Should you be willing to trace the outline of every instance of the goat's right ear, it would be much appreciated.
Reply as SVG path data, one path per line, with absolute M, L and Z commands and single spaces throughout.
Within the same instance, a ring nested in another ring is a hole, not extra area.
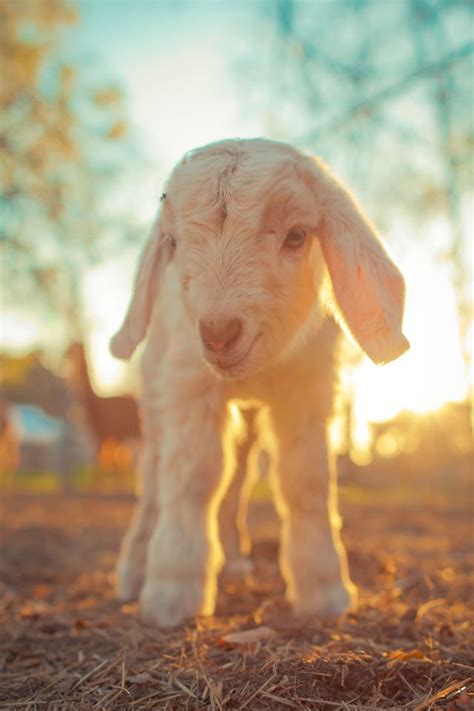
M 312 166 L 313 190 L 318 196 L 321 213 L 317 233 L 331 281 L 336 304 L 335 314 L 346 326 L 361 348 L 375 363 L 387 363 L 399 357 L 410 347 L 402 331 L 402 323 L 404 308 L 405 286 L 403 277 L 384 249 L 374 228 L 360 209 L 347 189 L 329 173 L 321 163 L 315 161 Z
M 150 320 L 158 283 L 161 275 L 170 259 L 172 251 L 172 246 L 170 236 L 161 234 L 159 215 L 154 222 L 148 239 L 139 261 L 138 269 L 135 277 L 134 290 L 124 321 L 119 331 L 115 334 L 110 343 L 110 351 L 117 359 L 129 359 L 137 347 L 145 337 Z

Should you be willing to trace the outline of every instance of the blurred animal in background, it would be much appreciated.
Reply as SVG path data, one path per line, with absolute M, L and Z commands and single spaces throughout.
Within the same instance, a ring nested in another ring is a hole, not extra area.
M 218 509 L 234 475 L 243 477 L 241 464 L 255 445 L 247 437 L 257 439 L 272 455 L 271 475 L 276 505 L 282 520 L 280 564 L 288 599 L 297 615 L 340 614 L 356 604 L 356 590 L 350 578 L 340 531 L 334 463 L 327 441 L 327 425 L 332 413 L 337 376 L 339 331 L 334 316 L 377 364 L 397 359 L 409 346 L 401 328 L 404 305 L 404 279 L 383 248 L 374 229 L 344 186 L 318 161 L 285 144 L 257 139 L 224 141 L 189 152 L 173 171 L 139 264 L 134 293 L 123 326 L 111 342 L 112 353 L 127 359 L 148 333 L 143 360 L 143 429 L 142 494 L 118 562 L 118 593 L 123 599 L 139 595 L 142 617 L 165 627 L 194 616 L 214 613 L 218 573 L 224 560 L 217 524 Z M 227 551 L 227 564 L 239 563 L 242 551 L 235 541 Z M 257 414 L 243 412 L 249 405 Z
M 0 473 L 12 474 L 16 471 L 19 461 L 19 440 L 17 432 L 9 403 L 4 400 L 0 399 Z
M 104 397 L 97 395 L 92 386 L 84 344 L 77 342 L 70 345 L 66 353 L 67 373 L 68 383 L 78 399 L 87 426 L 94 440 L 100 466 L 104 469 L 129 469 L 133 466 L 134 451 L 141 436 L 138 406 L 136 399 L 128 395 Z

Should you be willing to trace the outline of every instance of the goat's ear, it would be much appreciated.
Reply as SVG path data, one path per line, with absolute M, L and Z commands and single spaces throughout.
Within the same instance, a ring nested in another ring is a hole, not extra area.
M 329 273 L 336 304 L 336 316 L 340 316 L 351 333 L 364 352 L 376 363 L 387 363 L 399 357 L 409 348 L 409 343 L 402 332 L 405 290 L 404 280 L 398 269 L 388 256 L 379 239 L 374 228 L 359 208 L 351 194 L 317 161 L 314 166 L 315 185 L 321 212 L 317 233 Z
M 145 337 L 150 320 L 157 287 L 160 277 L 171 256 L 172 248 L 169 235 L 163 235 L 160 226 L 159 215 L 155 220 L 145 247 L 140 258 L 135 280 L 133 294 L 124 321 L 120 329 L 111 340 L 110 349 L 114 356 L 120 359 L 129 359 L 136 348 Z

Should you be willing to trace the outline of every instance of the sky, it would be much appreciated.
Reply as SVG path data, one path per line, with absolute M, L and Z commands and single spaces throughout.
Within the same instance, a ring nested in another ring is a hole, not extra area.
M 173 165 L 186 150 L 221 138 L 263 135 L 268 122 L 264 110 L 251 111 L 252 103 L 244 102 L 236 68 L 242 56 L 248 56 L 248 42 L 267 42 L 267 29 L 259 14 L 260 3 L 200 2 L 124 0 L 89 0 L 79 2 L 80 23 L 68 30 L 63 40 L 68 53 L 91 72 L 117 82 L 125 94 L 134 139 L 147 165 L 142 176 L 124 191 L 123 198 L 143 225 L 151 222 L 162 183 Z M 387 232 L 392 250 L 407 280 L 407 303 L 405 329 L 412 346 L 410 351 L 397 362 L 379 369 L 365 360 L 350 382 L 356 396 L 356 409 L 361 420 L 384 419 L 405 408 L 426 410 L 437 409 L 444 401 L 460 399 L 466 395 L 466 378 L 459 340 L 456 307 L 449 271 L 426 254 L 423 247 L 427 239 L 433 242 L 446 233 L 447 225 L 441 220 L 426 224 L 417 240 L 407 239 L 407 224 L 395 219 Z M 83 291 L 90 323 L 90 350 L 96 388 L 105 395 L 119 388 L 128 368 L 111 357 L 108 351 L 108 341 L 120 322 L 129 297 L 135 262 L 141 243 L 137 243 L 124 254 L 90 271 L 85 279 Z M 12 345 L 26 345 L 39 328 L 26 317 L 11 319 L 7 316 L 2 326 Z M 467 209 L 465 218 L 466 230 L 472 225 L 472 213 Z

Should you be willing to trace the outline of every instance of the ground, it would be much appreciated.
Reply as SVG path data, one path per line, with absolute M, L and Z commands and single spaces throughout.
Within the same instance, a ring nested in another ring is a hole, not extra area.
M 342 495 L 343 537 L 348 549 L 352 575 L 361 592 L 361 610 L 338 620 L 294 620 L 283 601 L 283 586 L 277 570 L 277 524 L 269 502 L 256 502 L 252 511 L 255 573 L 246 580 L 222 580 L 216 616 L 165 632 L 140 624 L 135 605 L 120 605 L 113 596 L 113 568 L 120 539 L 130 518 L 133 500 L 125 496 L 80 496 L 7 494 L 3 501 L 0 564 L 0 709 L 247 709 L 254 711 L 262 709 L 473 709 L 474 677 L 472 618 L 472 524 L 469 498 L 400 497 L 389 492 L 369 498 L 349 492 Z M 270 638 L 243 644 L 224 639 L 228 633 L 267 626 L 272 630 Z

